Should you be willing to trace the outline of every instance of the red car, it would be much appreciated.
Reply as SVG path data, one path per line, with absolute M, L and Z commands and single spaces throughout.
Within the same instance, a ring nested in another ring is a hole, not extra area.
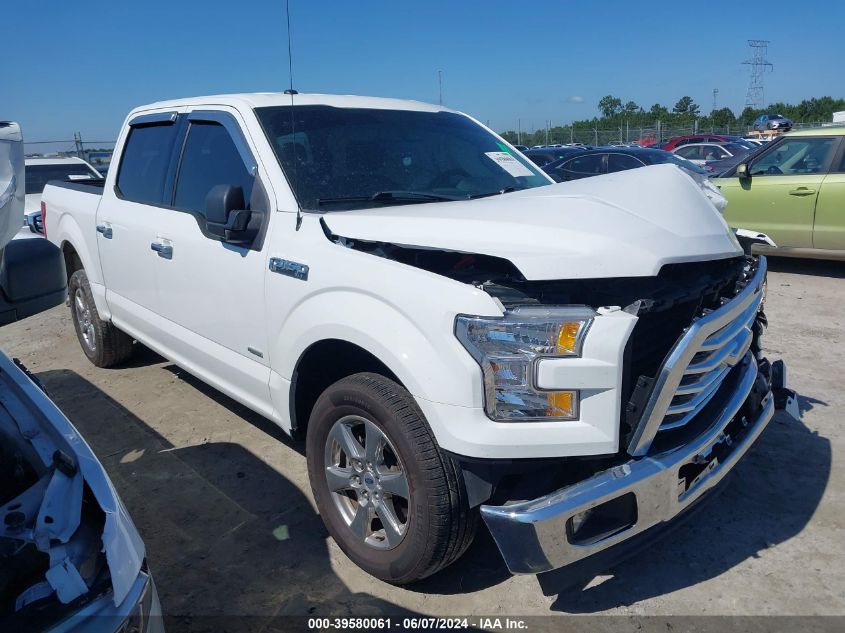
M 671 151 L 680 146 L 695 143 L 720 143 L 731 142 L 733 140 L 730 136 L 707 134 L 700 134 L 696 135 L 686 135 L 673 137 L 658 147 L 666 151 Z

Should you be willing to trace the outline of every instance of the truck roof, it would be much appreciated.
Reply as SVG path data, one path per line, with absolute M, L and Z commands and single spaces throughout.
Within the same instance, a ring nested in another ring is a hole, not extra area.
M 311 93 L 299 93 L 292 95 L 281 92 L 269 92 L 265 93 L 248 93 L 202 96 L 163 101 L 141 106 L 133 110 L 132 114 L 154 109 L 175 108 L 186 106 L 209 106 L 213 105 L 242 106 L 253 108 L 272 106 L 309 105 L 323 105 L 341 108 L 359 108 L 382 109 L 434 112 L 457 112 L 442 106 L 411 100 L 349 95 L 334 95 Z

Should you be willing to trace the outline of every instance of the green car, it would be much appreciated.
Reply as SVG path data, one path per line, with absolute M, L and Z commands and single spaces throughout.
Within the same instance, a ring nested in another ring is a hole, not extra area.
M 762 232 L 772 238 L 778 247 L 755 246 L 755 252 L 786 256 L 845 260 L 845 127 L 810 129 L 789 133 L 772 141 L 761 151 L 713 180 L 728 200 L 725 217 L 730 226 Z

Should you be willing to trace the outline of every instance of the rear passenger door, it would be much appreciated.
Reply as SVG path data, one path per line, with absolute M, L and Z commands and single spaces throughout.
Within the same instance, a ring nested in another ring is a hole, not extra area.
M 176 111 L 140 116 L 130 121 L 127 136 L 123 146 L 114 187 L 105 191 L 97 212 L 97 234 L 98 250 L 106 288 L 106 298 L 114 323 L 130 333 L 148 339 L 155 339 L 155 316 L 159 310 L 154 264 L 149 245 L 154 241 L 156 227 L 168 212 L 163 206 L 168 195 L 169 179 L 178 131 Z
M 260 247 L 269 218 L 270 203 L 260 175 L 255 151 L 247 141 L 238 112 L 216 111 L 193 111 L 187 115 L 186 130 L 174 182 L 172 207 L 157 225 L 153 241 L 162 250 L 156 252 L 155 263 L 161 315 L 169 322 L 162 338 L 168 354 L 181 365 L 252 408 L 270 417 L 269 361 L 264 303 L 264 288 L 267 257 Z M 208 232 L 205 221 L 207 193 L 217 185 L 239 186 L 243 191 L 245 206 L 266 222 L 257 242 L 248 246 L 231 244 Z
M 817 201 L 813 231 L 813 244 L 815 248 L 839 250 L 845 250 L 845 137 L 839 139 L 838 153 L 829 172 L 822 182 Z

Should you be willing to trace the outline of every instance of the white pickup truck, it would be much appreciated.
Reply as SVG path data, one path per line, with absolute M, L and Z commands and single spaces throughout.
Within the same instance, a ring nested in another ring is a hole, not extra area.
M 747 256 L 702 187 L 673 165 L 655 166 L 556 185 L 509 144 L 469 116 L 439 106 L 385 99 L 288 93 L 188 98 L 145 106 L 130 113 L 116 143 L 115 164 L 100 187 L 77 183 L 49 184 L 43 196 L 47 237 L 66 254 L 71 313 L 84 353 L 102 368 L 126 361 L 137 340 L 295 435 L 304 436 L 313 495 L 328 530 L 351 559 L 380 579 L 399 584 L 426 577 L 456 560 L 469 546 L 481 515 L 514 573 L 538 573 L 576 563 L 673 520 L 724 478 L 769 423 L 784 371 L 763 358 L 760 347 L 766 262 Z

